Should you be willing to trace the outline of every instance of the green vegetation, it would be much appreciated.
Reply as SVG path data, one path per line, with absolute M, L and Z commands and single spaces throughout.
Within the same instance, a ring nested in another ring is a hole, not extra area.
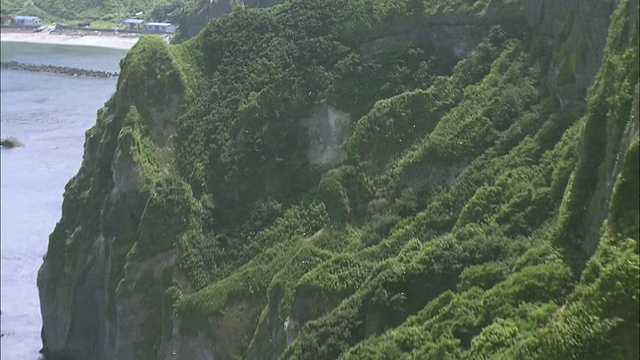
M 5 16 L 9 16 L 14 14 L 25 15 L 29 14 L 30 15 L 40 16 L 42 18 L 46 18 L 47 13 L 35 6 L 32 2 L 28 1 L 20 0 L 2 0 L 0 3 L 0 13 L 3 17 Z
M 125 19 L 134 17 L 136 13 L 143 12 L 142 18 L 148 21 L 166 21 L 174 19 L 184 5 L 184 0 L 147 0 L 134 2 L 118 0 L 36 0 L 30 3 L 32 8 L 38 9 L 42 14 L 36 13 L 47 18 L 56 19 L 77 20 L 84 23 L 98 21 L 91 26 L 98 27 L 100 21 L 106 24 L 119 24 Z M 22 9 L 22 13 L 29 8 L 18 7 L 13 9 Z
M 108 291 L 130 290 L 142 294 L 152 310 L 143 325 L 145 338 L 134 346 L 138 355 L 156 357 L 167 342 L 207 338 L 217 358 L 324 359 L 554 359 L 637 358 L 639 280 L 638 151 L 638 20 L 629 0 L 621 2 L 612 19 L 602 65 L 586 97 L 559 103 L 553 85 L 571 85 L 579 74 L 581 57 L 569 46 L 571 29 L 580 20 L 573 14 L 559 30 L 555 45 L 515 28 L 508 13 L 521 11 L 521 1 L 475 1 L 293 0 L 265 11 L 238 7 L 229 15 L 212 22 L 195 38 L 171 47 L 156 39 L 142 39 L 124 59 L 117 92 L 100 113 L 97 125 L 88 132 L 82 171 L 67 185 L 62 219 L 51 236 L 46 262 L 38 283 L 45 296 L 70 309 L 73 282 L 91 261 L 92 241 L 101 234 L 114 235 L 114 266 L 140 264 L 163 254 L 176 254 L 177 261 L 166 265 L 162 273 L 145 272 L 114 290 L 124 271 L 112 271 Z M 450 50 L 422 40 L 395 43 L 374 56 L 362 56 L 363 46 L 404 24 L 410 29 L 425 18 L 453 14 L 475 20 L 491 15 L 494 25 L 469 25 L 479 42 L 459 61 Z M 346 161 L 331 170 L 310 160 L 308 131 L 301 120 L 325 103 L 350 114 L 352 131 L 344 147 Z M 138 167 L 144 186 L 134 190 L 138 200 L 124 204 L 113 199 L 116 153 Z
M 20 15 L 39 16 L 46 23 L 63 22 L 72 27 L 88 25 L 95 29 L 112 29 L 117 26 L 123 28 L 122 21 L 129 18 L 141 18 L 147 21 L 170 22 L 177 22 L 185 4 L 185 0 L 147 0 L 135 2 L 120 0 L 2 0 L 0 12 L 3 16 Z

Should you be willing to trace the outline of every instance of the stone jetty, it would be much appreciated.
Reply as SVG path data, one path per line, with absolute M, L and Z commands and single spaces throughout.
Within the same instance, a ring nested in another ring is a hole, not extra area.
M 1 68 L 5 69 L 26 71 L 37 72 L 41 72 L 61 74 L 72 76 L 92 77 L 99 78 L 110 78 L 119 76 L 117 72 L 113 72 L 101 71 L 77 68 L 62 66 L 28 64 L 15 61 L 8 61 L 4 62 L 1 62 Z

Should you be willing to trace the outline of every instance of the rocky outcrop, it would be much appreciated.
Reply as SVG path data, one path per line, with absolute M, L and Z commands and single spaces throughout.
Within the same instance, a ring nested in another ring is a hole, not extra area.
M 50 359 L 96 359 L 131 358 L 131 354 L 124 355 L 128 348 L 123 349 L 121 341 L 123 330 L 145 314 L 136 304 L 132 314 L 126 312 L 126 304 L 115 304 L 123 298 L 114 296 L 114 286 L 119 278 L 125 257 L 132 245 L 129 239 L 135 232 L 146 200 L 140 194 L 143 184 L 139 166 L 129 157 L 116 150 L 112 168 L 114 185 L 105 203 L 103 229 L 94 240 L 89 239 L 74 239 L 93 244 L 85 251 L 85 267 L 82 272 L 74 276 L 62 275 L 67 280 L 52 292 L 48 289 L 55 266 L 51 264 L 54 258 L 47 256 L 39 274 L 40 297 L 43 317 L 43 353 Z M 124 268 L 126 283 L 121 287 L 128 289 L 128 285 L 139 280 L 141 274 L 135 273 L 127 278 L 127 264 Z M 71 302 L 61 301 L 66 291 L 72 298 Z M 137 338 L 129 333 L 129 340 Z M 77 235 L 73 234 L 68 237 L 73 240 Z
M 8 137 L 1 140 L 0 141 L 0 146 L 7 149 L 25 146 L 20 141 L 15 138 L 11 137 Z
M 175 250 L 155 255 L 149 258 L 140 260 L 128 260 L 124 267 L 125 275 L 118 285 L 116 292 L 116 321 L 115 342 L 111 359 L 132 359 L 139 358 L 141 353 L 153 353 L 153 343 L 158 339 L 153 339 L 154 331 L 149 325 L 150 319 L 156 317 L 161 305 L 162 294 L 164 290 L 163 285 L 163 273 L 171 270 L 177 259 L 177 254 Z
M 289 315 L 285 320 L 283 327 L 286 338 L 286 344 L 289 345 L 293 343 L 298 336 L 303 326 L 310 321 L 318 318 L 337 306 L 341 300 L 337 298 L 335 300 L 325 296 L 315 289 L 302 287 L 295 290 L 296 291 Z
M 417 41 L 429 41 L 436 51 L 448 53 L 455 59 L 463 58 L 476 47 L 492 26 L 501 25 L 517 31 L 532 31 L 538 34 L 542 40 L 554 46 L 553 62 L 548 75 L 549 87 L 563 105 L 570 101 L 579 101 L 583 100 L 586 89 L 593 81 L 601 63 L 611 15 L 617 4 L 618 0 L 566 0 L 562 1 L 544 0 L 526 0 L 510 4 L 494 1 L 482 12 L 469 14 L 439 13 L 421 16 L 418 20 L 406 23 L 393 23 L 387 24 L 369 35 L 367 41 L 360 45 L 360 53 L 366 60 L 380 56 L 397 47 Z
M 174 312 L 174 303 L 165 303 L 168 290 L 174 289 L 180 296 L 202 288 L 210 278 L 190 284 L 187 266 L 201 266 L 181 262 L 180 243 L 187 228 L 199 223 L 189 221 L 194 215 L 191 207 L 200 204 L 191 193 L 190 187 L 177 176 L 169 180 L 173 171 L 173 136 L 184 112 L 195 111 L 182 103 L 185 88 L 179 85 L 181 73 L 175 69 L 169 50 L 146 47 L 151 40 L 142 39 L 124 62 L 117 93 L 101 112 L 97 126 L 88 133 L 82 170 L 67 187 L 62 220 L 51 237 L 49 249 L 38 279 L 42 304 L 44 352 L 49 359 L 226 359 L 240 354 L 252 359 L 275 358 L 282 347 L 294 344 L 305 325 L 334 309 L 341 299 L 328 299 L 312 289 L 296 286 L 289 308 L 277 313 L 284 296 L 277 292 L 270 297 L 265 339 L 277 344 L 271 354 L 258 353 L 259 346 L 247 348 L 261 310 L 256 300 L 237 295 L 246 283 L 240 283 L 214 312 L 204 312 L 197 329 L 185 330 L 189 323 Z M 460 59 L 468 55 L 495 24 L 513 28 L 526 24 L 548 45 L 555 43 L 548 85 L 561 104 L 576 100 L 595 76 L 608 26 L 608 16 L 616 0 L 565 0 L 561 1 L 527 0 L 509 5 L 493 2 L 480 14 L 431 14 L 409 24 L 391 24 L 372 33 L 359 48 L 361 57 L 372 59 L 387 54 L 393 47 L 420 40 L 432 43 L 435 49 L 449 52 L 453 58 Z M 295 135 L 307 135 L 301 157 L 315 169 L 327 170 L 347 161 L 346 145 L 353 129 L 354 118 L 319 99 L 307 118 L 294 117 L 292 124 L 304 130 Z M 418 164 L 405 170 L 398 181 L 417 192 L 429 185 L 450 189 L 467 164 L 466 160 L 447 166 Z M 207 2 L 182 28 L 190 38 L 210 19 L 221 16 L 240 3 Z M 366 312 L 363 328 L 365 336 L 379 333 L 383 327 L 384 316 L 375 309 Z M 275 194 L 278 188 L 288 186 L 287 177 L 275 170 L 263 179 L 266 194 Z M 242 128 L 235 138 L 237 151 L 247 151 Z M 274 5 L 277 1 L 264 2 L 257 0 L 243 4 L 257 7 Z M 209 162 L 203 162 L 201 172 L 215 171 Z M 271 141 L 279 141 L 278 132 L 272 129 Z M 236 154 L 231 151 L 224 160 L 234 165 L 231 158 Z M 252 296 L 264 297 L 263 288 Z M 192 251 L 208 251 L 205 246 Z M 262 129 L 263 134 L 269 127 L 268 122 Z M 206 133 L 203 141 L 212 141 Z M 202 308 L 210 306 L 203 300 Z M 637 137 L 637 127 L 631 133 Z
M 603 1 L 595 0 L 537 1 L 529 0 L 531 10 L 526 13 L 528 21 L 536 31 L 552 39 L 554 48 L 553 58 L 548 77 L 550 89 L 556 95 L 563 106 L 572 101 L 583 101 L 588 87 L 594 82 L 595 76 L 602 62 L 611 15 L 618 4 L 619 0 L 607 0 Z
M 418 164 L 410 167 L 403 172 L 402 180 L 404 184 L 415 192 L 423 190 L 426 185 L 433 187 L 441 187 L 450 188 L 454 186 L 458 175 L 465 169 L 469 162 L 461 161 L 463 162 L 456 163 L 446 166 L 440 166 L 436 164 L 427 163 L 425 164 Z
M 229 359 L 242 352 L 246 344 L 246 339 L 252 335 L 254 325 L 252 319 L 256 317 L 255 306 L 245 299 L 239 298 L 230 301 L 222 314 L 210 317 L 207 322 L 209 327 L 206 333 L 199 332 L 194 335 L 185 335 L 180 333 L 180 319 L 174 318 L 173 331 L 169 341 L 165 344 L 159 358 L 163 359 L 194 360 L 204 360 Z
M 117 72 L 111 72 L 77 68 L 62 66 L 28 64 L 14 61 L 1 62 L 1 68 L 4 69 L 24 71 L 52 73 L 73 76 L 103 78 L 110 78 L 119 76 Z

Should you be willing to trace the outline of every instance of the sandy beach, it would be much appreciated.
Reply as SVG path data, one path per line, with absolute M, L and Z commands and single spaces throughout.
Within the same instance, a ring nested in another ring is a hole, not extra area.
M 7 29 L 3 28 L 0 32 L 0 40 L 3 42 L 16 42 L 67 45 L 84 46 L 101 47 L 121 49 L 130 49 L 136 43 L 139 38 L 130 36 L 116 36 L 111 32 L 88 32 L 82 35 L 69 35 L 43 32 L 35 33 L 31 30 L 25 30 Z

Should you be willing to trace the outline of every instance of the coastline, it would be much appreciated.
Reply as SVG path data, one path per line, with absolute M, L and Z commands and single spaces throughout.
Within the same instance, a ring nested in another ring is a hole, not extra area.
M 36 34 L 31 30 L 16 30 L 3 28 L 0 32 L 0 42 L 16 42 L 40 44 L 61 45 L 66 45 L 108 48 L 130 50 L 140 37 L 126 36 L 115 36 L 110 32 L 93 32 L 82 36 L 78 35 L 70 35 L 52 34 L 41 32 Z

